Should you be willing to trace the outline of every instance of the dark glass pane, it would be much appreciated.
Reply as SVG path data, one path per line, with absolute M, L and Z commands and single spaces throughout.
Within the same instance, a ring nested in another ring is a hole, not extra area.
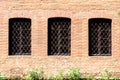
M 12 18 L 10 19 L 9 20 L 9 55 L 26 55 L 31 54 L 31 19 L 21 18 Z
M 72 21 L 68 18 L 49 18 L 48 21 L 48 55 L 70 55 L 70 50 L 71 44 L 70 46 L 71 34 L 71 28 L 70 30 L 71 26 L 70 28 L 71 22 Z
M 99 18 L 92 18 L 94 19 L 89 19 L 89 55 L 91 56 L 96 55 L 100 56 L 107 55 L 111 55 L 111 19 Z

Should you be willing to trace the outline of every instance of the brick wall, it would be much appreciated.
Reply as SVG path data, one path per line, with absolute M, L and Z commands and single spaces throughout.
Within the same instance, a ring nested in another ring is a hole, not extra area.
M 0 72 L 7 73 L 12 73 L 11 70 L 18 72 L 19 68 L 22 73 L 26 73 L 28 70 L 43 67 L 45 71 L 45 74 L 55 73 L 62 69 L 67 71 L 69 67 L 70 68 L 75 67 L 80 68 L 81 72 L 100 72 L 104 71 L 105 68 L 114 72 L 119 72 L 120 64 L 120 16 L 119 18 L 118 13 L 120 10 L 120 1 L 118 0 L 66 0 L 16 0 L 1 0 L 0 4 Z M 72 22 L 71 23 L 71 56 L 48 56 L 47 53 L 47 22 L 49 17 L 66 17 L 71 18 Z M 32 44 L 31 52 L 32 50 L 31 56 L 25 56 L 27 55 L 19 56 L 9 56 L 8 53 L 8 19 L 11 18 L 15 18 L 13 17 L 18 17 L 31 18 L 32 20 Z M 112 19 L 112 56 L 88 56 L 88 19 L 90 19 L 91 18 L 108 18 Z

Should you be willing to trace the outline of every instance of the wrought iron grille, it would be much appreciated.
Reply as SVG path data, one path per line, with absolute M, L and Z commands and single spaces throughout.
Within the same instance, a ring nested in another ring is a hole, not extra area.
M 71 19 L 67 18 L 49 18 L 48 21 L 48 55 L 70 55 L 70 50 L 71 52 L 70 48 L 71 50 Z
M 31 53 L 31 19 L 21 18 L 12 18 L 10 19 L 9 20 L 9 55 L 30 55 Z
M 111 19 L 97 18 L 92 18 L 94 19 L 89 19 L 89 55 L 92 56 L 107 56 L 111 55 Z

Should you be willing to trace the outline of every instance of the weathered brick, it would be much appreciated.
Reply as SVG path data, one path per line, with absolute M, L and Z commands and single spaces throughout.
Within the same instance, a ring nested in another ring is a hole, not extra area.
M 57 74 L 55 73 L 62 69 L 66 71 L 70 68 L 75 67 L 80 68 L 81 72 L 85 73 L 86 72 L 90 73 L 91 72 L 95 73 L 98 72 L 103 72 L 105 68 L 114 72 L 118 72 L 120 67 L 120 38 L 120 16 L 119 18 L 118 13 L 120 10 L 120 0 L 10 0 L 12 1 L 6 0 L 1 0 L 0 3 L 0 55 L 0 72 L 6 73 L 10 72 L 11 69 L 15 69 L 17 68 L 22 69 L 23 73 L 27 73 L 28 70 L 43 67 L 46 75 L 50 75 L 50 73 Z M 47 35 L 48 19 L 51 17 L 66 17 L 71 18 L 71 56 L 48 56 L 47 53 L 47 43 L 48 37 L 47 39 L 48 33 Z M 88 56 L 88 19 L 90 19 L 91 18 L 108 18 L 112 19 L 112 56 Z M 31 18 L 32 20 L 32 37 L 32 44 L 31 50 L 32 52 L 30 56 L 9 56 L 8 53 L 8 42 L 9 44 L 8 37 L 8 32 L 9 28 L 8 21 L 10 18 L 14 18 L 16 17 Z

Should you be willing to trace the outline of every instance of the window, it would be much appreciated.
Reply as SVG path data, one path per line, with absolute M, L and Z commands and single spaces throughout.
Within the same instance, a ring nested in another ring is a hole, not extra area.
M 92 56 L 110 56 L 111 54 L 111 24 L 112 20 L 111 19 L 99 18 L 91 18 L 93 19 L 89 19 L 89 55 Z
M 9 20 L 9 55 L 30 55 L 31 53 L 31 19 L 25 18 L 12 18 L 10 19 Z
M 57 17 L 55 18 L 49 18 L 48 21 L 48 55 L 64 55 L 65 56 L 70 55 L 70 50 L 71 52 L 70 48 L 71 50 L 71 19 L 67 18 Z

